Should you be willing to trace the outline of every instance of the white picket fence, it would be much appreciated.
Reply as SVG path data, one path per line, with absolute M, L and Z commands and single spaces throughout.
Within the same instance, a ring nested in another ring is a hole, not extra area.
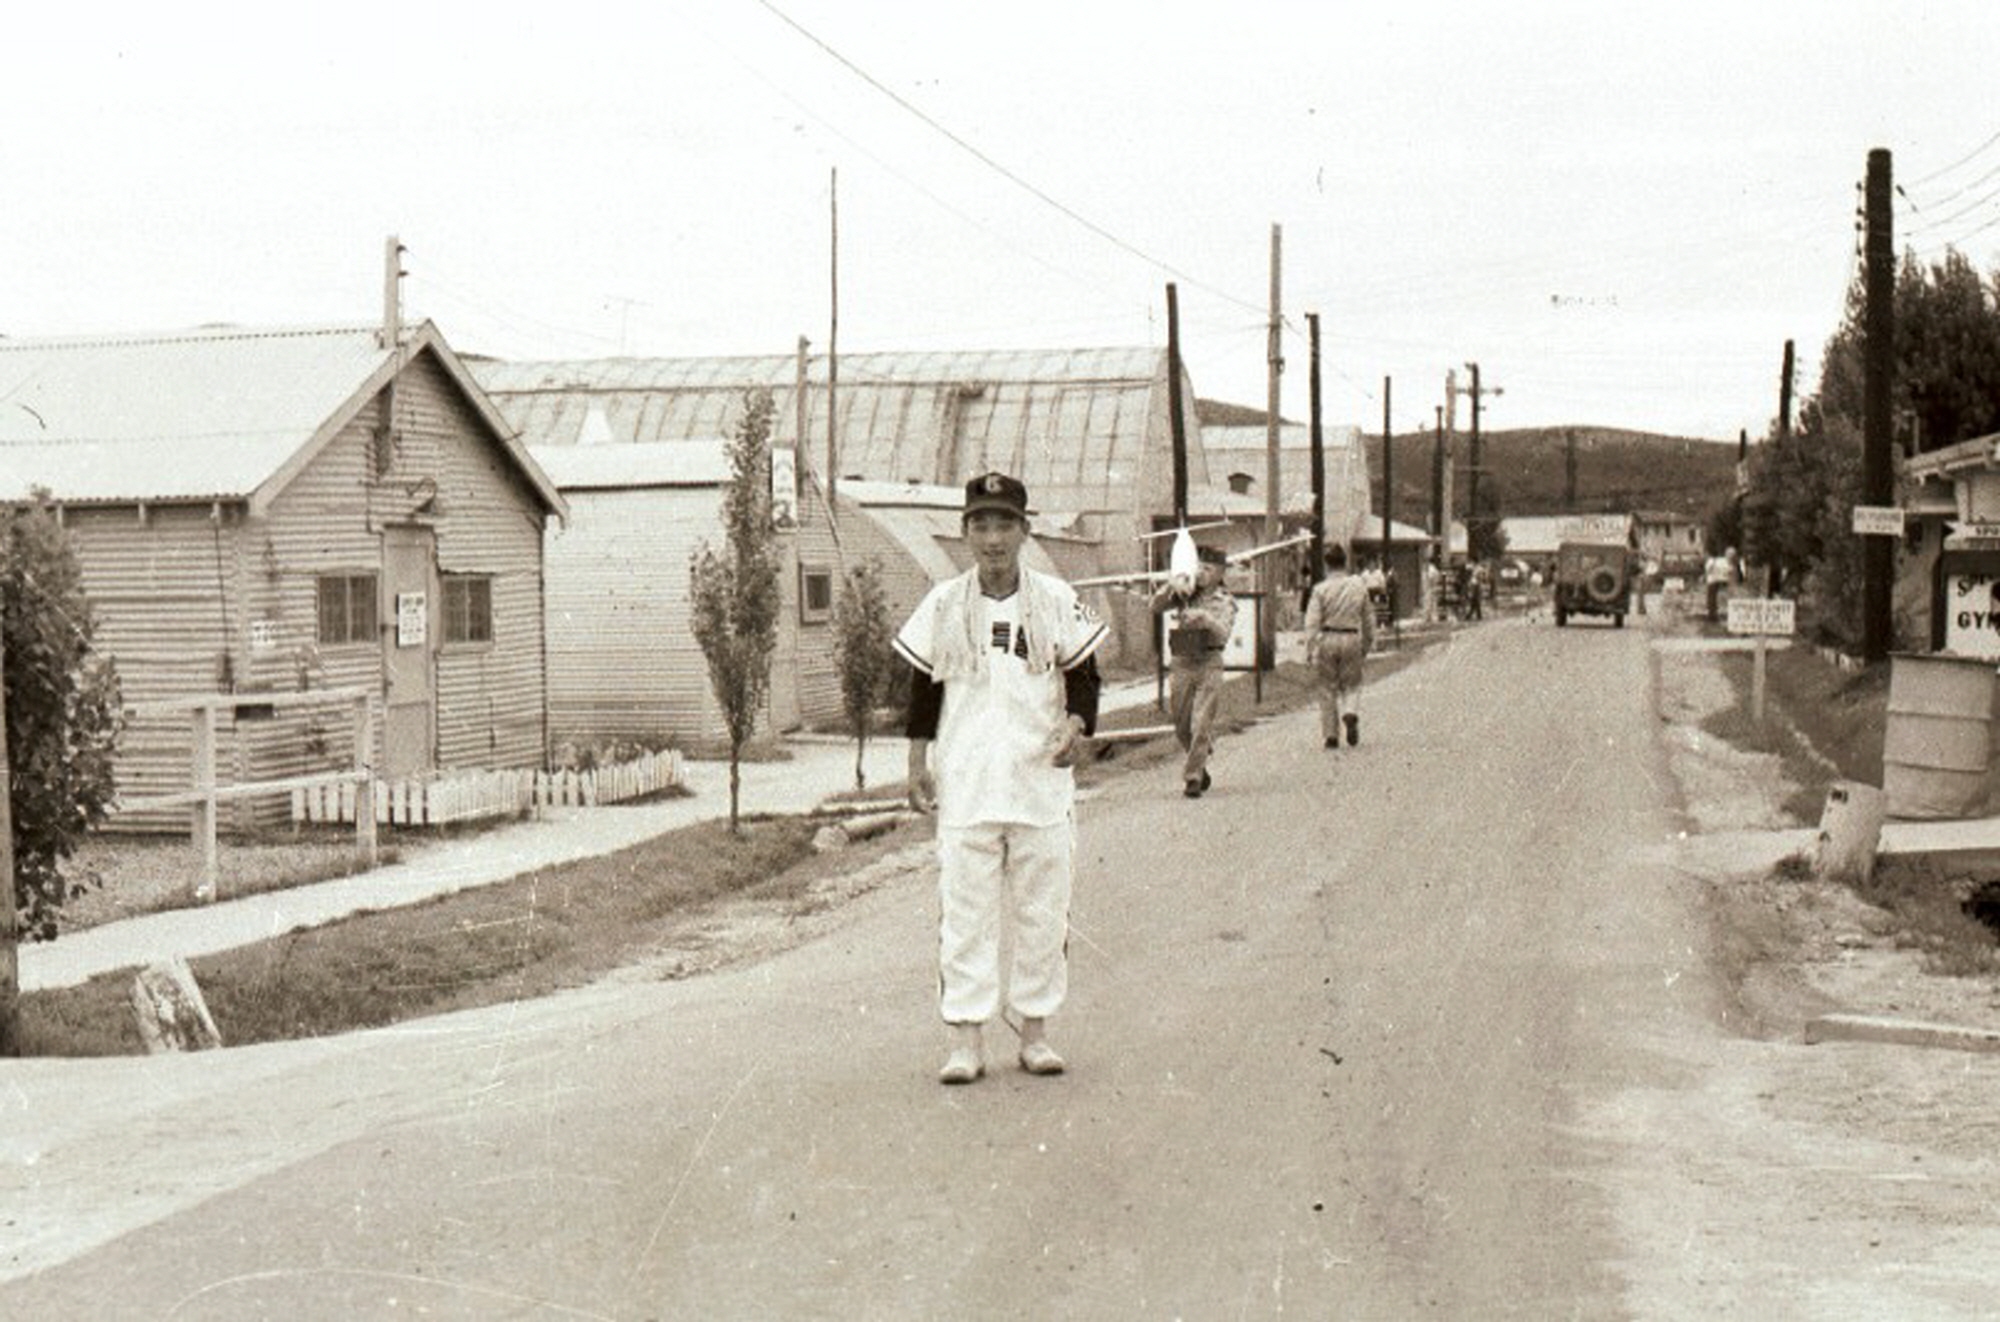
M 678 750 L 667 749 L 625 762 L 584 771 L 476 770 L 437 773 L 372 784 L 377 824 L 436 825 L 507 816 L 559 806 L 595 806 L 628 800 L 683 784 L 683 762 Z M 304 823 L 355 822 L 356 784 L 310 786 L 292 791 L 292 819 Z

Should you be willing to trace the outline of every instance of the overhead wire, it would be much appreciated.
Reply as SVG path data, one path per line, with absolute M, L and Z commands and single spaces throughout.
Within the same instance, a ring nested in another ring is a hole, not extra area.
M 763 8 L 862 81 L 992 171 L 1082 227 L 1134 257 L 1190 285 L 1202 288 L 1215 296 L 1254 310 L 1256 305 L 1206 283 L 1142 249 L 1069 206 L 1002 163 L 891 88 L 778 7 L 772 0 L 755 0 Z

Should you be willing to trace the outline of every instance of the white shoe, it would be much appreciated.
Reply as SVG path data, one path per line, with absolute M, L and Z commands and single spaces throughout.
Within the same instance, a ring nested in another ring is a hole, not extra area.
M 983 1075 L 983 1064 L 976 1049 L 964 1047 L 957 1047 L 952 1049 L 939 1073 L 939 1082 L 948 1085 L 959 1085 L 972 1083 Z
M 1059 1075 L 1066 1069 L 1064 1060 L 1047 1041 L 1044 1035 L 1044 1021 L 1040 1019 L 1023 1019 L 1018 1061 L 1022 1070 L 1033 1075 Z
M 981 1034 L 979 1024 L 950 1024 L 951 1044 L 946 1061 L 939 1074 L 939 1082 L 948 1085 L 970 1084 L 982 1076 L 984 1071 L 981 1049 Z
M 1018 1058 L 1021 1069 L 1032 1075 L 1057 1075 L 1063 1073 L 1066 1067 L 1063 1059 L 1045 1040 L 1036 1040 L 1022 1044 Z

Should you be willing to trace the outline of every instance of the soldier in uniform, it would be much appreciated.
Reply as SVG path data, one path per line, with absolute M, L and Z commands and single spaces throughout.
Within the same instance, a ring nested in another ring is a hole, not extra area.
M 1185 754 L 1182 775 L 1185 797 L 1198 799 L 1213 783 L 1207 766 L 1213 747 L 1213 726 L 1224 675 L 1223 652 L 1234 626 L 1237 605 L 1223 583 L 1227 557 L 1219 549 L 1199 547 L 1200 564 L 1191 592 L 1181 592 L 1171 580 L 1153 595 L 1151 606 L 1156 615 L 1174 608 L 1178 615 L 1169 635 L 1171 712 L 1177 740 Z
M 1343 727 L 1349 746 L 1359 744 L 1358 699 L 1365 656 L 1372 647 L 1374 616 L 1367 589 L 1360 578 L 1347 574 L 1345 549 L 1338 542 L 1325 547 L 1326 575 L 1313 591 L 1304 620 L 1308 664 L 1316 670 L 1320 688 L 1319 700 L 1324 748 L 1338 748 Z
M 910 801 L 918 810 L 938 814 L 940 1008 L 949 1039 L 940 1082 L 966 1085 L 984 1074 L 982 1026 L 1005 1006 L 1020 1017 L 1019 1065 L 1031 1075 L 1061 1074 L 1066 1064 L 1046 1038 L 1045 1022 L 1065 1000 L 1067 982 L 1066 946 L 1074 844 L 1074 764 L 1095 724 L 1100 686 L 1094 655 L 1108 631 L 1065 581 L 1021 566 L 1021 551 L 1028 534 L 1027 490 L 1012 476 L 988 472 L 967 484 L 962 526 L 976 564 L 928 593 L 894 639 L 895 650 L 914 670 L 908 716 Z M 1003 989 L 1001 955 L 1005 925 L 1011 925 L 1011 959 Z

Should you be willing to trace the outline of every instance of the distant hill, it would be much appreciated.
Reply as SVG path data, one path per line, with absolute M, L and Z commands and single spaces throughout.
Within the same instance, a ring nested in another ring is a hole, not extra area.
M 1482 498 L 1489 490 L 1501 515 L 1541 515 L 1571 512 L 1669 511 L 1700 520 L 1734 493 L 1736 444 L 1611 428 L 1578 426 L 1500 430 L 1481 433 Z M 1430 505 L 1435 434 L 1396 436 L 1393 442 L 1395 510 L 1406 522 L 1421 522 Z M 1470 437 L 1461 430 L 1455 441 L 1454 503 L 1462 516 L 1470 467 Z M 1380 436 L 1365 438 L 1374 493 L 1379 501 L 1382 469 Z M 1574 501 L 1568 497 L 1568 449 L 1573 437 L 1575 449 Z
M 1576 447 L 1575 512 L 1667 511 L 1702 520 L 1734 491 L 1736 444 L 1613 428 L 1577 426 L 1511 429 L 1482 432 L 1482 495 L 1490 489 L 1499 512 L 1504 515 L 1542 515 L 1572 512 L 1566 492 L 1567 447 L 1573 435 Z M 1423 525 L 1429 517 L 1435 433 L 1396 435 L 1393 441 L 1395 514 L 1401 521 Z M 1248 426 L 1264 422 L 1263 409 L 1203 399 L 1197 401 L 1197 415 L 1204 424 Z M 1455 441 L 1454 505 L 1463 517 L 1470 463 L 1470 436 L 1461 428 Z M 1380 434 L 1363 435 L 1376 508 L 1380 509 L 1382 463 Z

